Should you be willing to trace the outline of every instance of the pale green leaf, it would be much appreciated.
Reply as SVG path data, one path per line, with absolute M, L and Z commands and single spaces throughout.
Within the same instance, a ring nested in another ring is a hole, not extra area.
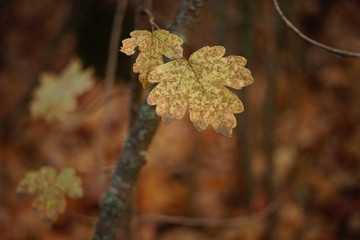
M 80 178 L 75 175 L 75 170 L 71 168 L 65 168 L 58 173 L 56 170 L 50 167 L 44 167 L 37 171 L 31 171 L 27 173 L 23 180 L 22 179 L 17 188 L 17 192 L 26 193 L 35 193 L 36 197 L 33 203 L 33 210 L 40 215 L 42 219 L 52 222 L 56 220 L 59 213 L 63 213 L 66 207 L 65 194 L 72 198 L 77 198 L 82 197 L 83 191 L 81 185 L 82 182 Z
M 34 97 L 30 106 L 31 116 L 36 119 L 41 118 L 49 121 L 56 120 L 63 120 L 77 108 L 77 97 L 91 88 L 94 84 L 93 77 L 93 69 L 87 69 L 83 70 L 79 60 L 72 60 L 60 75 L 52 73 L 43 73 L 40 78 L 40 85 L 35 91 Z

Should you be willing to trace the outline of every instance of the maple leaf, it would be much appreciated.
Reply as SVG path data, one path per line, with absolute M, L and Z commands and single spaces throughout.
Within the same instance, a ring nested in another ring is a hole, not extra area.
M 147 100 L 150 105 L 157 105 L 156 110 L 157 114 L 161 116 L 165 123 L 171 122 L 176 119 L 181 119 L 185 113 L 188 106 L 190 118 L 196 128 L 200 131 L 204 129 L 210 124 L 216 131 L 226 136 L 231 136 L 232 130 L 236 125 L 236 121 L 234 113 L 239 113 L 244 110 L 243 105 L 236 95 L 226 88 L 226 86 L 236 89 L 240 89 L 243 87 L 252 83 L 253 79 L 249 70 L 244 67 L 246 63 L 246 59 L 239 56 L 234 56 L 222 57 L 225 53 L 225 48 L 221 46 L 216 46 L 212 47 L 206 46 L 193 53 L 188 60 L 184 59 L 175 60 L 157 67 L 149 74 L 149 81 L 152 83 L 159 83 L 150 93 Z
M 44 73 L 40 76 L 41 80 L 39 87 L 35 91 L 34 98 L 31 103 L 30 108 L 31 114 L 33 118 L 42 118 L 49 121 L 56 120 L 63 120 L 72 112 L 76 109 L 77 103 L 77 97 L 91 88 L 94 83 L 92 79 L 93 70 L 91 69 L 82 70 L 81 63 L 79 60 L 72 60 L 59 76 L 52 73 Z
M 54 222 L 57 218 L 59 213 L 63 213 L 66 207 L 65 195 L 66 195 L 72 198 L 77 198 L 82 197 L 83 193 L 81 185 L 81 179 L 75 175 L 75 170 L 71 168 L 65 168 L 59 172 L 50 167 L 44 167 L 37 171 L 31 171 L 26 174 L 24 178 L 19 184 L 17 188 L 17 192 L 22 193 L 36 193 L 37 195 L 33 203 L 33 210 L 39 214 L 41 218 L 50 222 Z
M 140 52 L 134 64 L 133 69 L 134 72 L 139 73 L 139 80 L 142 84 L 146 90 L 150 85 L 148 81 L 148 74 L 157 66 L 163 64 L 163 55 L 168 58 L 173 59 L 182 57 L 183 50 L 181 46 L 183 42 L 181 38 L 174 34 L 171 34 L 169 31 L 160 29 L 153 32 L 151 32 L 144 30 L 137 30 L 130 33 L 131 37 L 122 41 L 123 47 L 119 50 L 127 55 L 131 55 L 135 53 L 134 50 L 137 46 Z

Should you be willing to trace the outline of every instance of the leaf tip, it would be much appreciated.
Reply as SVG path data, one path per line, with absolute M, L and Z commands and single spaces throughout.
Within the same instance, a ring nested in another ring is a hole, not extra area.
M 220 133 L 225 136 L 230 138 L 231 136 L 232 138 L 232 130 L 234 129 L 230 128 L 229 128 L 225 126 L 220 126 L 214 130 L 218 133 Z

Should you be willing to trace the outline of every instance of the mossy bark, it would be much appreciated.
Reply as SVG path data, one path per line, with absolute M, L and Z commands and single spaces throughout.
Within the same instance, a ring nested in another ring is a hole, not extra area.
M 132 193 L 140 171 L 145 164 L 144 153 L 150 144 L 159 123 L 160 118 L 156 115 L 154 107 L 147 104 L 145 100 L 140 109 L 140 113 L 131 128 L 129 136 L 124 144 L 122 153 L 113 172 L 112 178 L 109 190 L 105 194 L 103 200 L 103 204 L 100 215 L 93 238 L 95 240 L 115 240 L 128 211 L 132 198 Z M 169 28 L 172 31 L 184 35 L 187 27 L 197 16 L 199 10 L 202 5 L 202 0 L 184 0 L 172 24 Z
M 93 239 L 103 239 L 101 240 L 115 239 L 117 233 L 120 227 L 122 221 L 126 216 L 128 207 L 130 206 L 133 189 L 141 169 L 146 162 L 142 153 L 146 151 L 157 128 L 159 122 L 159 118 L 154 111 L 154 107 L 148 105 L 144 103 L 140 111 L 139 116 L 134 125 L 127 140 L 124 143 L 124 147 L 123 152 L 113 172 L 111 184 L 109 189 L 105 194 L 103 198 L 103 204 L 100 217 L 95 234 Z

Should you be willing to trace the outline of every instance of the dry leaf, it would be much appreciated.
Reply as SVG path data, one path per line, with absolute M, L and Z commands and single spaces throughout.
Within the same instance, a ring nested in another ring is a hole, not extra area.
M 196 128 L 200 131 L 204 129 L 210 124 L 216 131 L 226 136 L 231 136 L 232 130 L 236 125 L 236 121 L 234 113 L 239 113 L 243 111 L 243 105 L 236 95 L 226 88 L 226 86 L 239 89 L 252 83 L 253 79 L 249 70 L 244 67 L 246 63 L 246 59 L 239 56 L 233 56 L 223 57 L 226 48 L 219 46 L 212 47 L 206 46 L 193 53 L 188 60 L 182 59 L 175 60 L 157 67 L 149 74 L 149 81 L 152 83 L 159 83 L 150 93 L 148 97 L 148 103 L 152 105 L 157 105 L 156 110 L 157 114 L 167 123 L 177 119 L 181 119 L 185 113 L 188 106 L 189 108 L 190 118 Z
M 17 192 L 24 193 L 36 193 L 37 195 L 33 203 L 33 210 L 39 214 L 41 218 L 50 222 L 54 222 L 57 218 L 59 213 L 63 213 L 66 207 L 65 194 L 72 198 L 77 198 L 82 197 L 83 193 L 81 185 L 81 179 L 75 175 L 75 170 L 71 168 L 65 168 L 58 173 L 56 170 L 50 167 L 44 167 L 37 171 L 29 171 L 24 178 L 19 184 L 17 188 Z
M 51 73 L 42 73 L 40 85 L 35 91 L 35 96 L 30 106 L 30 110 L 33 118 L 43 118 L 48 121 L 55 120 L 64 120 L 68 115 L 76 109 L 77 103 L 77 97 L 91 88 L 94 83 L 92 79 L 93 69 L 88 69 L 82 70 L 81 64 L 79 60 L 72 60 L 60 75 L 58 75 Z
M 135 53 L 134 49 L 138 47 L 140 52 L 133 67 L 133 71 L 140 74 L 139 79 L 145 89 L 146 89 L 151 85 L 148 81 L 148 74 L 157 66 L 163 64 L 163 55 L 171 59 L 179 58 L 183 56 L 182 55 L 183 50 L 181 46 L 183 42 L 181 38 L 174 34 L 171 34 L 169 31 L 160 29 L 162 30 L 157 30 L 151 33 L 151 32 L 144 30 L 137 30 L 130 33 L 131 37 L 122 41 L 123 45 L 120 51 L 128 55 L 131 55 Z

